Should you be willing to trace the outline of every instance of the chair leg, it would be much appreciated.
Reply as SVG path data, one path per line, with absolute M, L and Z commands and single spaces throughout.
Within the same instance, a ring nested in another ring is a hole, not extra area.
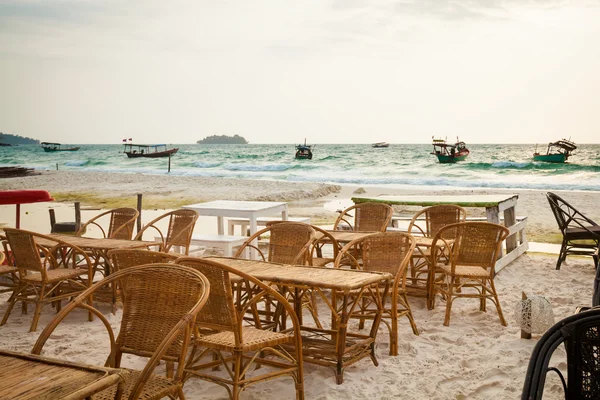
M 559 270 L 562 263 L 566 258 L 566 249 L 567 245 L 566 240 L 563 239 L 563 240 L 560 251 L 556 266 L 556 270 Z
M 494 279 L 490 279 L 490 285 L 495 301 L 497 310 L 501 323 L 503 326 L 507 326 L 506 320 L 504 318 L 499 301 L 493 280 Z
M 25 288 L 26 290 L 26 286 L 22 286 L 17 288 L 16 288 L 11 297 L 9 300 L 9 303 L 7 309 L 1 322 L 0 321 L 0 326 L 4 325 L 7 321 L 7 320 L 11 313 L 14 306 L 17 301 L 18 296 Z M 27 304 L 24 301 L 23 304 Z
M 451 309 L 453 297 L 454 282 L 455 278 L 451 277 L 448 287 L 448 294 L 446 300 L 446 310 L 445 315 L 444 326 L 449 326 Z
M 36 331 L 39 318 L 40 317 L 43 303 L 43 299 L 45 295 L 46 286 L 42 285 L 39 292 L 38 297 L 36 300 L 35 310 L 33 318 L 30 329 L 30 333 Z
M 401 304 L 406 308 L 407 312 L 407 318 L 408 318 L 414 335 L 418 336 L 419 332 L 410 307 L 406 293 L 404 293 L 398 296 Z
M 241 351 L 235 351 L 234 356 L 235 359 L 233 367 L 233 379 L 232 396 L 232 400 L 239 400 L 239 398 L 241 391 L 239 386 L 239 382 L 241 378 L 240 373 L 241 373 L 242 363 L 243 360 Z

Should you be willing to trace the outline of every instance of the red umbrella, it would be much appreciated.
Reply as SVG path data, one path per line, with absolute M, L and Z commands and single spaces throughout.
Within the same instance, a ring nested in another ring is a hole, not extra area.
M 40 202 L 55 201 L 48 192 L 44 190 L 5 190 L 0 192 L 0 205 L 15 204 L 16 206 L 16 228 L 20 228 L 20 205 L 23 204 Z

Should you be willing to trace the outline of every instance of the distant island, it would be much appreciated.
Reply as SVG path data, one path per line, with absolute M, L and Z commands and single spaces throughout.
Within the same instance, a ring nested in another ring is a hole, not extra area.
M 0 132 L 0 146 L 4 145 L 5 146 L 25 144 L 40 144 L 39 140 L 37 140 L 26 137 L 19 136 Z
M 197 144 L 248 144 L 248 141 L 244 138 L 236 134 L 236 135 L 232 136 L 222 135 L 214 135 L 206 137 L 204 139 L 197 141 Z

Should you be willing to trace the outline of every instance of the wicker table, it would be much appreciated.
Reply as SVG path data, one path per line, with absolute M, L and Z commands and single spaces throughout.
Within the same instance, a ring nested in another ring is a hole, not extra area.
M 498 224 L 501 223 L 500 212 L 504 212 L 504 225 L 508 228 L 510 233 L 506 241 L 506 250 L 504 255 L 497 262 L 495 268 L 497 272 L 528 250 L 528 243 L 525 234 L 526 220 L 517 221 L 515 210 L 517 203 L 518 195 L 513 194 L 511 195 L 459 195 L 437 196 L 429 195 L 381 196 L 373 198 L 356 197 L 352 198 L 355 203 L 376 202 L 394 205 L 431 206 L 445 204 L 452 204 L 464 207 L 484 207 L 486 210 L 487 221 Z
M 103 259 L 105 263 L 105 274 L 108 276 L 111 272 L 112 266 L 109 258 L 107 254 L 109 250 L 118 249 L 146 249 L 152 246 L 160 245 L 161 241 L 148 241 L 104 238 L 93 238 L 59 234 L 50 234 L 49 236 L 71 244 L 91 253 L 91 259 L 92 257 L 95 269 Z M 112 312 L 116 313 L 117 293 L 116 288 L 112 289 Z
M 279 264 L 259 261 L 216 257 L 212 257 L 208 260 L 219 262 L 240 270 L 259 279 L 283 286 L 297 299 L 301 299 L 305 292 L 312 291 L 327 304 L 331 312 L 331 329 L 325 329 L 307 325 L 302 322 L 301 301 L 294 301 L 295 311 L 300 321 L 303 338 L 303 351 L 304 361 L 335 368 L 336 382 L 342 384 L 344 368 L 368 356 L 377 367 L 378 363 L 374 349 L 377 331 L 381 320 L 381 293 L 374 293 L 382 282 L 386 282 L 384 292 L 388 290 L 393 277 L 388 274 L 350 270 Z M 347 329 L 351 311 L 365 296 L 372 296 L 378 303 L 380 312 L 375 316 L 369 333 L 351 332 Z
M 0 399 L 23 399 L 52 399 L 71 400 L 88 398 L 93 394 L 115 385 L 119 385 L 121 394 L 125 384 L 125 377 L 128 372 L 124 370 L 98 367 L 52 359 L 35 355 L 18 353 L 4 350 L 0 350 Z M 119 394 L 117 398 L 122 398 Z

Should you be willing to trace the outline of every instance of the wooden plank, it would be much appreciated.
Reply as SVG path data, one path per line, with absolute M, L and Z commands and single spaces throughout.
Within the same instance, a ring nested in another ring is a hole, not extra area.
M 496 273 L 509 264 L 517 258 L 528 250 L 528 242 L 525 242 L 515 248 L 514 250 L 507 254 L 496 262 L 495 269 Z
M 501 203 L 514 199 L 516 202 L 518 195 L 514 194 L 512 195 L 479 195 L 435 196 L 381 196 L 373 198 L 357 197 L 353 197 L 352 200 L 355 204 L 367 202 L 376 202 L 394 205 L 404 205 L 427 206 L 446 204 L 453 204 L 465 207 L 493 207 L 497 206 Z
M 509 227 L 513 227 L 516 223 L 515 213 L 515 209 L 516 208 L 512 207 L 504 210 L 504 222 L 505 226 Z M 517 238 L 514 234 L 510 235 L 510 233 L 506 240 L 506 247 L 507 253 L 509 253 L 516 248 L 517 244 Z

